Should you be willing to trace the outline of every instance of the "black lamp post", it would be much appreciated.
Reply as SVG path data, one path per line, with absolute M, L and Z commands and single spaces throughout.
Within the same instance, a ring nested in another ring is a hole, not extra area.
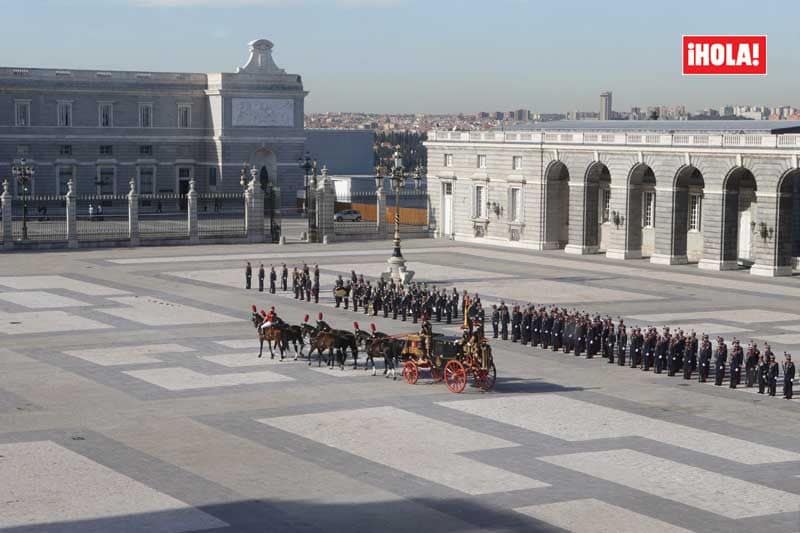
M 303 157 L 298 159 L 298 165 L 304 172 L 304 181 L 305 193 L 304 208 L 308 221 L 308 238 L 309 242 L 316 242 L 316 208 L 315 203 L 311 198 L 310 191 L 316 191 L 317 185 L 317 171 L 318 167 L 316 159 L 312 158 L 309 152 L 306 152 Z
M 400 209 L 399 200 L 400 194 L 405 186 L 406 180 L 406 171 L 400 151 L 400 146 L 396 146 L 392 159 L 392 167 L 390 177 L 391 187 L 395 195 L 395 206 L 394 221 L 395 229 L 393 239 L 393 249 L 392 254 L 388 262 L 390 266 L 389 270 L 393 279 L 405 282 L 406 273 L 405 264 L 401 249 L 400 224 Z M 415 170 L 413 178 L 415 181 L 415 187 L 419 189 L 419 184 L 422 179 L 424 171 L 419 165 Z M 383 181 L 382 168 L 378 167 L 376 170 L 376 187 L 382 186 Z
M 12 174 L 22 188 L 23 192 L 23 233 L 22 240 L 28 240 L 27 219 L 29 188 L 35 174 L 35 169 L 30 165 L 28 165 L 26 159 L 22 158 L 12 166 Z

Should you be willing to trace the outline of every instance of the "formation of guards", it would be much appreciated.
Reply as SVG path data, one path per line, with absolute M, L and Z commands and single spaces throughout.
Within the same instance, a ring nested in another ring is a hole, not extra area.
M 680 329 L 672 331 L 666 326 L 660 331 L 655 327 L 633 327 L 629 331 L 622 318 L 618 318 L 616 323 L 609 317 L 594 316 L 557 307 L 514 306 L 510 309 L 502 301 L 499 306 L 493 305 L 491 315 L 493 337 L 551 350 L 588 358 L 603 357 L 610 363 L 672 376 L 681 375 L 686 380 L 691 380 L 696 372 L 698 381 L 706 382 L 713 376 L 715 386 L 722 386 L 727 376 L 729 388 L 758 386 L 758 394 L 776 395 L 779 376 L 783 376 L 783 397 L 792 399 L 795 367 L 790 354 L 784 352 L 784 360 L 780 365 L 767 342 L 761 351 L 752 339 L 745 350 L 740 341 L 734 337 L 730 350 L 723 337 L 716 337 L 714 344 L 706 334 L 699 335 L 694 331 L 686 333 Z
M 714 381 L 715 385 L 722 386 L 727 376 L 729 388 L 758 386 L 758 393 L 776 396 L 779 378 L 783 378 L 783 398 L 792 399 L 795 367 L 790 354 L 784 353 L 784 361 L 779 364 L 768 343 L 764 343 L 762 351 L 752 339 L 745 350 L 737 338 L 732 339 L 730 350 L 722 336 L 712 342 L 708 335 L 653 327 L 632 327 L 629 331 L 623 319 L 618 318 L 616 323 L 610 318 L 557 307 L 508 305 L 502 300 L 499 305 L 492 305 L 489 317 L 493 338 L 589 358 L 602 357 L 609 363 L 672 376 L 681 375 L 686 381 L 696 377 L 701 382 Z M 349 277 L 337 276 L 333 290 L 335 307 L 375 316 L 390 317 L 415 323 L 433 321 L 449 324 L 463 322 L 466 335 L 484 337 L 484 324 L 487 318 L 478 294 L 471 295 L 454 287 L 448 289 L 415 282 L 407 286 L 382 279 L 373 282 L 351 270 Z M 319 265 L 312 268 L 304 263 L 289 271 L 285 264 L 281 265 L 279 275 L 274 266 L 269 267 L 269 292 L 275 293 L 277 280 L 280 275 L 281 290 L 289 291 L 289 278 L 295 299 L 319 302 Z M 258 272 L 259 290 L 264 291 L 265 268 L 261 265 Z M 252 266 L 246 263 L 246 288 L 251 289 Z

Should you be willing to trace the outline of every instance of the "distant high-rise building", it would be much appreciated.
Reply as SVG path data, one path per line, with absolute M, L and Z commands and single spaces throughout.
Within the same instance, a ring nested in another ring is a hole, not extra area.
M 600 120 L 610 120 L 613 118 L 612 113 L 612 91 L 604 91 L 600 93 L 600 110 L 599 114 Z
M 495 113 L 494 111 L 494 116 L 495 120 L 503 120 L 504 118 L 504 113 L 500 111 L 496 111 Z
M 526 109 L 520 109 L 515 111 L 515 120 L 520 121 L 528 121 L 530 118 L 530 111 Z

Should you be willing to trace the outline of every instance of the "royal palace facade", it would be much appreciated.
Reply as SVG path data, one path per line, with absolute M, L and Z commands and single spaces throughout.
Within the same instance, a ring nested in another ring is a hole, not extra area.
M 433 131 L 428 136 L 428 189 L 430 196 L 430 224 L 436 237 L 541 250 L 558 249 L 577 254 L 601 254 L 618 259 L 648 258 L 652 263 L 671 264 L 697 263 L 700 268 L 719 270 L 749 267 L 752 274 L 772 276 L 790 275 L 797 262 L 800 234 L 800 194 L 797 189 L 800 173 L 800 127 L 794 124 L 747 121 L 723 122 L 643 122 L 612 121 L 547 123 L 527 130 L 479 132 Z
M 240 171 L 245 161 L 257 169 L 262 186 L 279 186 L 283 206 L 295 205 L 297 191 L 303 189 L 303 174 L 297 163 L 304 151 L 304 91 L 301 76 L 287 73 L 273 62 L 271 41 L 251 41 L 249 61 L 234 73 L 192 73 L 23 68 L 0 68 L 0 178 L 8 177 L 15 195 L 21 191 L 11 176 L 11 165 L 23 158 L 36 170 L 30 193 L 38 195 L 65 194 L 68 181 L 73 178 L 77 194 L 127 194 L 130 180 L 135 178 L 140 194 L 186 193 L 193 178 L 197 191 L 240 192 Z

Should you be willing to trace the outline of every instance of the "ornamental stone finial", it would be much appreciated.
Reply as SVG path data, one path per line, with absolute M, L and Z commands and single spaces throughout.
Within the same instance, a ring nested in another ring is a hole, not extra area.
M 74 195 L 74 178 L 70 177 L 67 183 L 67 195 L 70 196 Z
M 3 181 L 3 195 L 10 194 L 9 187 L 9 183 L 7 178 L 6 177 Z
M 129 189 L 131 193 L 135 193 L 136 191 L 136 182 L 134 178 L 132 176 L 129 181 Z
M 285 74 L 284 70 L 279 68 L 273 61 L 272 54 L 273 43 L 266 39 L 260 39 L 249 42 L 250 52 L 250 56 L 246 65 L 237 69 L 237 73 L 258 74 Z
M 189 192 L 194 194 L 196 185 L 195 178 L 191 178 L 189 181 Z

